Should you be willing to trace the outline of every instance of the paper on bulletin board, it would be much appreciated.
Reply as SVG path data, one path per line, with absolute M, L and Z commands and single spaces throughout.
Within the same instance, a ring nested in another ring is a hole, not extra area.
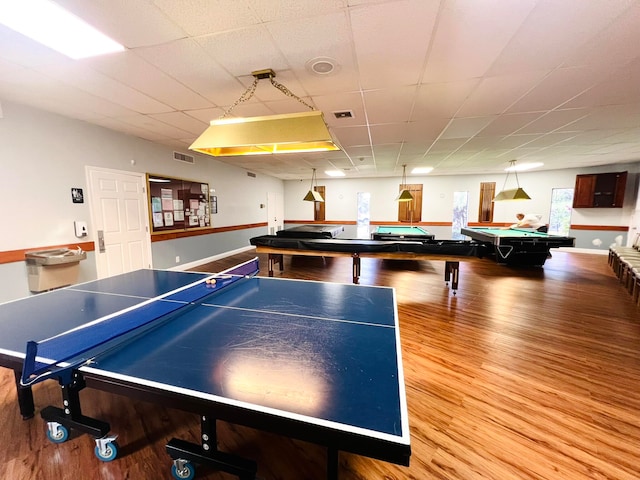
M 173 212 L 164 212 L 164 220 L 165 226 L 173 226 L 174 224 Z
M 189 218 L 189 226 L 198 226 L 199 224 L 199 220 L 198 216 L 194 215 L 191 215 Z
M 161 198 L 157 197 L 152 197 L 152 212 L 160 212 L 162 211 L 162 207 Z
M 176 222 L 180 221 L 184 221 L 184 211 L 182 210 L 174 210 L 174 219 Z
M 163 216 L 162 212 L 154 212 L 153 215 L 153 226 L 156 227 L 160 227 L 164 226 Z

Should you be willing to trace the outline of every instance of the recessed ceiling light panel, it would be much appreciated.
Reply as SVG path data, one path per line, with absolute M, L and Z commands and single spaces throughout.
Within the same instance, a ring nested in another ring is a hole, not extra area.
M 9 28 L 69 57 L 75 59 L 85 58 L 125 50 L 123 46 L 108 37 L 81 19 L 49 0 L 32 0 L 30 1 L 6 1 L 0 2 L 0 22 Z

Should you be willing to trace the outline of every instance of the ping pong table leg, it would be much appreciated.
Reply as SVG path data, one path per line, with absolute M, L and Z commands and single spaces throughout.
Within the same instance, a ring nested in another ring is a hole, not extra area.
M 106 422 L 82 415 L 79 393 L 86 385 L 83 378 L 78 372 L 74 372 L 71 377 L 71 381 L 64 383 L 61 380 L 61 386 L 63 402 L 63 409 L 52 406 L 45 407 L 41 412 L 41 416 L 45 421 L 62 425 L 68 429 L 72 429 L 89 434 L 98 439 L 106 436 L 110 429 L 110 425 Z
M 14 371 L 19 407 L 23 420 L 29 419 L 33 417 L 35 409 L 33 395 L 31 387 L 23 387 L 20 383 L 22 372 Z
M 181 474 L 193 469 L 194 464 L 208 465 L 215 469 L 235 475 L 241 480 L 255 480 L 258 465 L 253 461 L 217 450 L 216 419 L 202 414 L 201 419 L 201 446 L 173 437 L 166 446 L 166 451 L 174 461 L 172 469 Z
M 339 456 L 339 452 L 336 448 L 328 447 L 327 456 L 327 480 L 338 480 Z

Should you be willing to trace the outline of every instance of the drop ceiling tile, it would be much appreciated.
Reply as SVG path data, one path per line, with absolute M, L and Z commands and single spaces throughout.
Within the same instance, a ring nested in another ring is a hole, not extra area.
M 249 76 L 249 84 L 254 78 L 250 76 L 253 71 L 269 68 L 273 69 L 279 77 L 289 67 L 285 58 L 275 45 L 270 35 L 264 26 L 253 26 L 236 30 L 226 31 L 218 34 L 195 38 L 209 56 L 216 60 L 219 65 L 233 76 Z M 291 89 L 291 85 L 277 77 L 276 79 Z M 268 84 L 268 79 L 262 81 Z
M 373 148 L 376 165 L 380 162 L 391 161 L 395 161 L 399 154 L 401 148 L 401 144 L 386 144 L 382 145 L 377 145 Z
M 203 98 L 151 64 L 142 59 L 133 52 L 122 52 L 117 54 L 86 59 L 86 63 L 106 75 L 157 100 L 178 110 L 185 110 L 203 107 Z
M 640 2 L 617 2 L 622 9 L 627 3 L 628 9 L 618 16 L 603 29 L 599 31 L 587 42 L 577 49 L 565 59 L 564 66 L 591 66 L 610 67 L 616 65 L 623 65 L 637 58 L 638 54 L 637 46 L 640 42 L 640 29 L 638 25 L 640 21 Z M 619 11 L 617 5 L 615 11 Z
M 424 84 L 420 85 L 416 93 L 411 119 L 413 121 L 430 119 L 434 117 L 443 118 L 452 118 L 460 108 L 480 81 L 480 79 L 472 79 L 457 82 L 437 83 Z
M 430 144 L 440 137 L 442 133 L 449 123 L 449 119 L 439 118 L 433 118 L 429 120 L 414 122 L 409 122 L 407 129 L 406 141 L 415 143 Z
M 546 113 L 517 131 L 518 134 L 543 134 L 547 132 L 551 132 L 558 129 L 565 131 L 572 130 L 572 124 L 578 120 L 586 116 L 590 113 L 590 109 L 567 109 L 563 110 L 556 110 Z
M 121 116 L 126 111 L 130 113 L 136 112 L 145 114 L 171 111 L 171 107 L 156 100 L 139 91 L 119 82 L 100 72 L 96 71 L 81 63 L 73 62 L 52 65 L 44 67 L 35 67 L 37 74 L 44 76 L 49 76 L 63 83 L 82 91 L 116 104 L 122 105 Z
M 170 138 L 181 138 L 188 137 L 190 133 L 183 130 L 179 130 L 175 127 L 173 127 L 148 115 L 135 115 L 131 116 L 126 116 L 117 118 L 120 122 L 124 123 Z
M 367 127 L 361 127 L 332 127 L 332 132 L 335 136 L 342 147 L 369 146 L 370 144 L 369 132 Z
M 478 134 L 479 137 L 486 136 L 507 136 L 517 131 L 526 125 L 532 122 L 545 113 L 542 112 L 530 112 L 532 113 L 510 114 L 505 114 L 497 117 L 482 130 Z
M 633 102 L 640 102 L 640 59 L 621 67 L 610 71 L 611 76 L 607 79 L 580 94 L 566 103 L 564 107 L 602 107 L 612 105 L 620 105 Z
M 438 2 L 425 2 L 421 0 L 406 0 L 368 5 L 350 10 L 350 15 L 358 67 L 361 78 L 362 89 L 386 88 L 392 85 L 414 85 L 420 82 L 432 30 L 437 14 Z M 381 57 L 385 59 L 383 65 L 380 61 Z
M 640 125 L 640 103 L 636 104 L 624 105 L 614 105 L 612 106 L 593 108 L 590 114 L 578 120 L 567 127 L 567 129 L 580 130 L 584 130 L 597 129 L 603 125 L 610 129 L 625 128 L 638 128 Z
M 368 91 L 364 92 L 364 103 L 366 110 L 367 118 L 370 124 L 384 124 L 404 121 L 409 117 L 416 89 L 416 86 L 398 87 L 399 88 Z
M 389 143 L 402 143 L 406 137 L 406 133 L 409 125 L 403 122 L 402 124 L 396 124 L 374 125 L 370 126 L 371 139 L 374 144 Z
M 214 3 L 208 0 L 153 0 L 156 5 L 183 30 L 192 36 L 199 36 L 232 30 L 261 23 L 261 20 L 253 9 L 243 0 L 218 0 Z
M 425 73 L 425 81 L 431 83 L 462 80 L 484 76 L 529 14 L 536 3 L 532 0 L 523 0 L 516 2 L 506 2 L 499 0 L 492 0 L 480 2 L 470 2 L 462 0 L 443 3 Z
M 605 71 L 591 67 L 576 67 L 574 68 L 562 68 L 552 71 L 539 83 L 523 96 L 508 109 L 508 113 L 516 113 L 555 109 L 560 108 L 573 98 L 579 95 L 586 90 L 590 89 L 609 74 Z
M 537 71 L 532 72 L 525 72 L 492 77 L 485 77 L 469 96 L 456 114 L 456 117 L 473 117 L 500 114 L 508 110 L 508 107 L 517 101 L 537 84 L 543 77 L 545 72 Z
M 460 138 L 470 138 L 474 136 L 492 122 L 495 118 L 495 116 L 486 116 L 482 117 L 462 118 L 453 118 L 442 134 L 441 138 L 445 139 Z
M 210 125 L 200 121 L 182 112 L 168 112 L 170 113 L 152 114 L 150 117 L 186 132 L 188 132 L 197 136 L 203 133 L 205 129 Z
M 230 105 L 237 100 L 246 88 L 225 70 L 216 63 L 194 39 L 182 39 L 176 41 L 144 48 L 139 48 L 134 51 L 138 56 L 200 95 L 204 98 L 209 99 L 213 105 L 224 106 Z
M 93 0 L 88 2 L 84 0 L 56 0 L 58 4 L 70 11 L 114 40 L 131 49 L 141 46 L 165 43 L 184 37 L 186 34 L 167 15 L 152 2 L 123 0 Z
M 443 154 L 447 155 L 451 154 L 457 150 L 469 140 L 466 138 L 455 138 L 447 139 L 441 138 L 433 143 L 428 152 L 429 155 L 438 154 Z
M 628 7 L 627 1 L 591 0 L 586 2 L 582 0 L 564 0 L 560 2 L 552 1 L 542 1 L 538 2 L 496 60 L 488 74 L 493 75 L 519 71 L 553 69 L 563 64 L 566 59 L 580 47 L 590 40 Z M 501 18 L 499 14 L 495 18 Z
M 566 141 L 572 138 L 576 135 L 574 132 L 557 132 L 541 135 L 537 138 L 526 144 L 526 148 L 539 148 L 552 146 L 559 143 Z

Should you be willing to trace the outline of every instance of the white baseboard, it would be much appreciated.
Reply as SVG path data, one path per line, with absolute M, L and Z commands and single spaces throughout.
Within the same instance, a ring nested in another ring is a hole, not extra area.
M 250 245 L 235 250 L 229 251 L 209 257 L 205 258 L 192 262 L 178 265 L 167 269 L 173 271 L 184 271 L 208 263 L 219 260 L 223 258 L 245 252 L 256 247 Z
M 608 250 L 594 249 L 583 248 L 567 247 L 561 247 L 556 250 L 571 253 L 585 253 L 589 254 L 608 255 Z M 557 249 L 551 249 L 552 253 Z

